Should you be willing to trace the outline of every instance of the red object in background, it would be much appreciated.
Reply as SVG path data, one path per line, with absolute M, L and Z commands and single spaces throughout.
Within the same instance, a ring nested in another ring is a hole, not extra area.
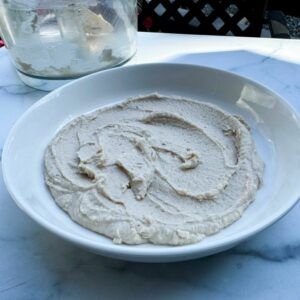
M 4 42 L 0 39 L 0 48 L 4 46 Z
M 144 19 L 143 24 L 146 29 L 146 30 L 150 30 L 153 26 L 153 21 L 151 17 L 148 17 Z

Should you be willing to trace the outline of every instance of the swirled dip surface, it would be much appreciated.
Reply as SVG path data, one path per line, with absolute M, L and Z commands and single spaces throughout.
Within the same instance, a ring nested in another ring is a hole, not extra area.
M 247 125 L 239 118 L 231 115 L 215 106 L 200 102 L 183 99 L 164 97 L 156 94 L 137 98 L 78 117 L 61 129 L 46 150 L 45 159 L 45 179 L 57 204 L 68 213 L 73 220 L 85 227 L 112 238 L 115 243 L 137 244 L 146 243 L 177 245 L 194 243 L 222 229 L 237 220 L 252 201 L 260 184 L 263 171 L 263 163 L 257 155 L 254 143 Z

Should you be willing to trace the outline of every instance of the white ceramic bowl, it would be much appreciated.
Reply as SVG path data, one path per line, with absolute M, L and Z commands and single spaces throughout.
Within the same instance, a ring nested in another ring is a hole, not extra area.
M 4 147 L 2 162 L 4 180 L 11 195 L 19 207 L 32 218 L 47 229 L 66 240 L 97 253 L 108 256 L 127 260 L 149 262 L 164 262 L 185 260 L 205 256 L 228 249 L 265 228 L 280 218 L 296 203 L 300 196 L 300 118 L 283 99 L 266 88 L 245 78 L 226 72 L 214 69 L 189 65 L 163 64 L 150 64 L 118 68 L 94 74 L 75 81 L 52 92 L 32 106 L 19 120 L 12 129 Z M 115 245 L 107 238 L 87 230 L 73 222 L 54 202 L 44 183 L 43 174 L 43 156 L 45 148 L 58 130 L 72 118 L 100 107 L 134 96 L 154 92 L 169 95 L 178 95 L 214 103 L 232 113 L 242 115 L 251 126 L 258 150 L 266 165 L 263 187 L 258 191 L 256 199 L 239 220 L 224 230 L 196 244 L 178 247 L 146 245 L 131 246 L 127 245 Z

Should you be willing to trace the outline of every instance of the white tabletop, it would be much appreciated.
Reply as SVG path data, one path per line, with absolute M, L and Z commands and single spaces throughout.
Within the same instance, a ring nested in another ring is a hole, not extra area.
M 122 299 L 278 299 L 299 299 L 300 291 L 300 206 L 298 205 L 277 223 L 248 241 L 231 250 L 211 257 L 187 262 L 168 264 L 145 264 L 117 261 L 88 253 L 65 242 L 49 233 L 34 222 L 16 207 L 5 188 L 0 170 L 0 299 Z M 294 40 L 223 37 L 140 33 L 138 53 L 128 64 L 155 62 L 175 62 L 205 65 L 227 70 L 246 76 L 259 82 L 276 91 L 300 113 L 300 41 Z M 0 49 L 0 153 L 9 130 L 20 115 L 30 106 L 45 94 L 25 86 L 18 79 L 5 49 Z

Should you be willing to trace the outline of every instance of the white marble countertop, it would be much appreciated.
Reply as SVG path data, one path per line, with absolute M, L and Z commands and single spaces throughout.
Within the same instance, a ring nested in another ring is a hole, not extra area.
M 145 264 L 117 261 L 88 253 L 69 244 L 47 232 L 20 211 L 13 202 L 5 188 L 0 170 L 0 299 L 31 299 L 190 299 L 299 299 L 300 291 L 300 206 L 298 205 L 277 223 L 248 241 L 229 251 L 202 259 L 187 262 L 167 264 Z M 254 79 L 279 93 L 300 113 L 300 41 L 268 39 L 177 35 L 139 33 L 139 46 L 137 56 L 128 64 L 163 61 L 189 63 L 211 66 L 231 71 Z M 31 105 L 45 94 L 25 86 L 18 79 L 5 49 L 0 49 L 0 153 L 9 130 L 20 115 Z

